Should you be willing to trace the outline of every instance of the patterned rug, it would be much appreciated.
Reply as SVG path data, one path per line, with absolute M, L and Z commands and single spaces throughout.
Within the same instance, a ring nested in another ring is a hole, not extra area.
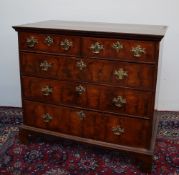
M 28 146 L 19 143 L 17 136 L 18 132 L 18 126 L 22 121 L 22 113 L 20 108 L 0 107 L 0 175 L 144 175 L 144 173 L 140 172 L 140 162 L 139 161 L 136 167 L 135 159 L 125 154 L 116 151 L 104 150 L 100 148 L 92 147 L 60 139 L 44 139 L 43 137 L 39 137 L 32 141 Z M 155 154 L 153 162 L 152 175 L 179 175 L 179 112 L 157 112 L 157 114 L 160 118 L 157 141 L 155 148 Z

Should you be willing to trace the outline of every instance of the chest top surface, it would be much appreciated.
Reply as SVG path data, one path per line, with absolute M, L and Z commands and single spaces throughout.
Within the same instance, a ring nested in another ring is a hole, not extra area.
M 47 20 L 49 21 L 44 21 L 40 22 L 32 23 L 16 26 L 13 27 L 18 31 L 29 30 L 37 31 L 40 30 L 56 31 L 66 30 L 76 32 L 80 32 L 78 31 L 85 32 L 89 32 L 108 33 L 117 33 L 123 35 L 145 35 L 153 37 L 160 39 L 164 36 L 165 32 L 166 32 L 167 26 L 156 25 L 152 25 L 132 24 L 126 24 L 112 23 L 92 22 L 72 21 L 63 21 L 51 20 Z

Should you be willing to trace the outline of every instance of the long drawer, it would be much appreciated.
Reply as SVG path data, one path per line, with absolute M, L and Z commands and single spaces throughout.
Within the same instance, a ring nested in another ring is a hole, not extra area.
M 35 76 L 45 78 L 50 78 L 62 80 L 73 81 L 79 80 L 89 82 L 110 84 L 115 85 L 131 87 L 141 89 L 145 89 L 150 90 L 155 87 L 155 73 L 156 69 L 154 65 L 148 64 L 144 64 L 130 63 L 117 61 L 103 60 L 99 60 L 86 58 L 82 58 L 59 56 L 40 54 L 29 53 L 21 52 L 21 62 L 22 74 L 25 75 Z
M 133 90 L 125 88 L 118 88 L 110 86 L 106 86 L 94 85 L 80 82 L 80 83 L 69 82 L 63 81 L 59 81 L 47 79 L 43 79 L 31 77 L 27 77 L 23 76 L 22 79 L 23 94 L 24 98 L 32 100 L 44 102 L 58 105 L 63 104 L 73 106 L 87 107 L 93 109 L 101 110 L 106 111 L 123 114 L 139 116 L 150 117 L 152 110 L 153 104 L 152 102 L 153 96 L 152 92 L 144 91 Z
M 62 133 L 68 134 L 81 137 L 104 141 L 107 142 L 136 147 L 149 148 L 150 132 L 150 124 L 148 120 L 137 119 L 133 118 L 127 118 L 127 117 L 104 114 L 105 113 L 92 112 L 88 110 L 83 110 L 74 108 L 60 107 L 38 103 L 34 102 L 24 101 L 24 115 L 26 116 L 24 119 L 24 124 L 35 127 L 55 131 Z

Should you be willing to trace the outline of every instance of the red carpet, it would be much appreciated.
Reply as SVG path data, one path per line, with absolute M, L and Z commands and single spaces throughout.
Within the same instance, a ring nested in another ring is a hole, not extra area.
M 19 143 L 17 136 L 18 130 L 18 126 L 22 120 L 21 109 L 17 108 L 0 108 L 0 175 L 72 175 L 142 175 L 139 168 L 141 162 L 135 163 L 135 159 L 127 155 L 114 151 L 104 150 L 100 148 L 93 147 L 89 147 L 68 141 L 56 139 L 45 139 L 41 137 L 32 140 L 28 146 Z M 159 112 L 158 115 L 161 119 L 159 127 L 158 136 L 155 150 L 155 154 L 153 164 L 152 175 L 175 175 L 179 174 L 179 113 L 169 112 Z

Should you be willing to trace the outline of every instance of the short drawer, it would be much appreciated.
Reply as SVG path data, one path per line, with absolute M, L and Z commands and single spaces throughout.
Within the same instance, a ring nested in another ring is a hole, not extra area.
M 139 89 L 145 89 L 150 90 L 155 87 L 155 76 L 156 70 L 155 65 L 150 64 L 146 64 L 130 63 L 117 61 L 101 60 L 86 58 L 79 59 L 75 57 L 71 57 L 48 55 L 42 54 L 26 53 L 22 52 L 20 55 L 21 59 L 21 66 L 22 74 L 25 75 L 36 76 L 44 78 L 52 78 L 61 80 L 74 81 L 81 81 L 97 83 L 106 84 L 111 84 L 111 85 L 131 87 Z
M 130 40 L 118 39 L 95 38 L 92 37 L 84 37 L 82 43 L 83 48 L 82 50 L 83 56 L 88 57 L 94 57 L 112 59 L 117 59 L 129 61 L 146 62 L 155 62 L 157 57 L 155 54 L 156 54 L 156 43 L 151 41 Z
M 63 104 L 71 106 L 76 106 L 93 109 L 111 112 L 118 114 L 132 115 L 137 116 L 147 117 L 151 117 L 152 110 L 153 104 L 153 96 L 152 92 L 126 89 L 127 88 L 117 88 L 109 86 L 92 85 L 87 83 L 75 83 L 71 82 L 59 81 L 44 79 L 28 77 L 23 77 L 22 80 L 23 92 L 23 96 L 27 99 L 49 103 L 58 105 Z
M 92 139 L 112 143 L 136 147 L 149 148 L 149 141 L 151 136 L 150 129 L 150 124 L 148 120 L 129 118 L 121 116 L 110 115 L 103 113 L 88 111 L 80 109 L 49 105 L 34 102 L 24 101 L 24 124 L 58 132 L 80 137 Z
M 20 33 L 19 34 L 19 40 L 20 50 L 37 51 L 55 53 L 69 55 L 79 55 L 80 53 L 80 38 L 76 36 L 55 35 L 51 34 L 42 34 L 32 33 L 22 32 Z

